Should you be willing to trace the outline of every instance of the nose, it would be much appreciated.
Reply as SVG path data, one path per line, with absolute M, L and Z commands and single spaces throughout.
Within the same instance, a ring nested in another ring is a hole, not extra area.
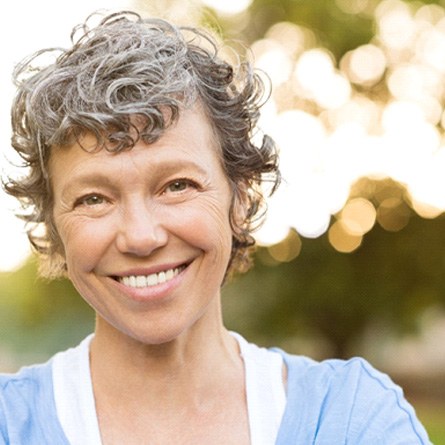
M 116 240 L 117 247 L 120 252 L 137 256 L 147 256 L 167 243 L 168 238 L 167 231 L 161 221 L 160 216 L 156 210 L 151 208 L 144 203 L 134 203 L 123 210 L 120 220 Z

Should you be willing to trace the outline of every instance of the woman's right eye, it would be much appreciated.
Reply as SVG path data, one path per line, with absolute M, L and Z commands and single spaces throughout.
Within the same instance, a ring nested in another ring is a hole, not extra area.
M 105 198 L 101 196 L 96 194 L 92 194 L 81 198 L 76 201 L 76 206 L 85 206 L 89 207 L 103 204 L 105 202 Z

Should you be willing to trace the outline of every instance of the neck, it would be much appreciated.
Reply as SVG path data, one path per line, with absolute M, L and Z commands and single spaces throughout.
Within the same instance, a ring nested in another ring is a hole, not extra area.
M 243 376 L 243 366 L 236 340 L 226 330 L 221 323 L 200 328 L 199 323 L 174 340 L 161 344 L 145 344 L 121 333 L 105 323 L 98 321 L 95 335 L 91 347 L 91 369 L 95 394 L 106 394 L 107 398 L 124 397 L 144 403 L 140 394 L 149 394 L 150 403 L 169 403 L 173 404 L 186 403 L 208 395 L 209 388 L 215 386 L 215 382 L 221 381 L 230 382 Z

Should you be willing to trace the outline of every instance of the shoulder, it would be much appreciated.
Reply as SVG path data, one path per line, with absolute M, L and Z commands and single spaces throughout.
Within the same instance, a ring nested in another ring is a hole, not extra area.
M 9 374 L 0 374 L 0 395 L 8 397 L 6 396 L 11 392 L 19 391 L 17 392 L 28 391 L 34 389 L 38 389 L 39 385 L 51 378 L 51 362 L 46 362 L 48 363 L 23 367 L 17 373 Z
M 352 392 L 358 389 L 371 388 L 375 389 L 377 387 L 385 390 L 394 391 L 398 396 L 402 390 L 390 380 L 389 376 L 379 371 L 363 358 L 357 357 L 347 360 L 331 359 L 318 362 L 306 357 L 291 355 L 282 353 L 285 362 L 288 368 L 290 383 L 299 381 L 306 382 L 308 378 L 312 382 L 316 382 L 322 384 L 328 384 L 331 390 L 345 390 Z
M 409 444 L 430 444 L 427 434 L 418 420 L 412 407 L 404 397 L 402 389 L 398 386 L 385 374 L 377 370 L 365 360 L 361 358 L 355 358 L 348 360 L 328 360 L 317 362 L 304 357 L 290 355 L 281 351 L 288 370 L 287 394 L 289 411 L 297 411 L 301 419 L 305 418 L 306 425 L 313 425 L 313 431 L 307 434 L 316 434 L 321 443 L 329 443 L 329 439 L 336 435 L 354 443 L 376 443 L 389 444 L 402 442 Z M 321 439 L 326 437 L 326 442 Z
M 5 443 L 25 443 L 34 444 L 51 434 L 56 438 L 63 438 L 58 427 L 57 416 L 55 409 L 52 385 L 52 373 L 51 362 L 43 364 L 26 367 L 14 374 L 0 374 L 0 444 Z M 65 443 L 61 439 L 60 443 Z

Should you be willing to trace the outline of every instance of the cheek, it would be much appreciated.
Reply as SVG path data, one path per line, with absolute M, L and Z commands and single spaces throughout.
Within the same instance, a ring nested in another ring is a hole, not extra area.
M 183 238 L 187 238 L 189 242 L 204 251 L 215 251 L 213 252 L 220 257 L 215 260 L 219 260 L 223 257 L 227 257 L 230 253 L 232 240 L 232 232 L 229 220 L 229 215 L 228 206 L 215 200 L 203 202 L 182 214 L 180 219 L 181 223 L 181 229 L 183 232 Z
M 56 227 L 59 234 L 64 252 L 69 274 L 76 269 L 89 270 L 93 269 L 110 242 L 110 230 L 107 229 L 107 225 L 102 222 L 95 221 L 69 220 L 71 221 L 60 219 Z

